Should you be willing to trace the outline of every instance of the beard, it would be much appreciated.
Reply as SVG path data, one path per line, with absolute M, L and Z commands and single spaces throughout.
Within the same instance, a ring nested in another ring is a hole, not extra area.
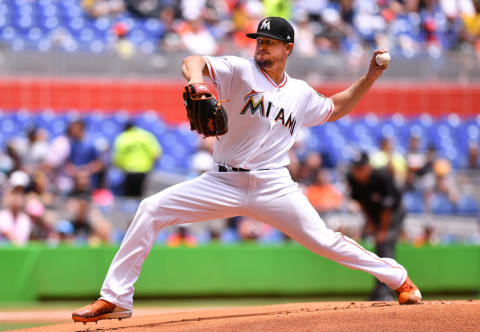
M 262 69 L 271 67 L 273 63 L 271 60 L 258 60 L 255 56 L 255 61 L 260 68 Z

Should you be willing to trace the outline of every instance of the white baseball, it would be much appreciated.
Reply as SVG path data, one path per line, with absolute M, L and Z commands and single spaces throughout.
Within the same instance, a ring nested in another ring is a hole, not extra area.
M 386 53 L 377 54 L 375 59 L 377 64 L 380 66 L 388 65 L 390 61 L 391 57 L 389 53 L 388 52 Z

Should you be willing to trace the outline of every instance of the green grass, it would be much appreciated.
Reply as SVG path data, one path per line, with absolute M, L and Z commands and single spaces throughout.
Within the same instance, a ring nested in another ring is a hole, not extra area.
M 19 322 L 14 322 L 10 323 L 0 322 L 0 331 L 6 331 L 33 327 L 44 326 L 54 324 L 58 324 L 58 322 L 41 322 L 37 323 Z

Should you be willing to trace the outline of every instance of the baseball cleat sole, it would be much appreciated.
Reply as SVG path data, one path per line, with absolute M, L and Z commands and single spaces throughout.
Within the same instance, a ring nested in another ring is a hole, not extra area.
M 72 315 L 72 318 L 74 322 L 81 322 L 85 323 L 90 322 L 96 322 L 100 320 L 117 319 L 121 320 L 122 319 L 130 318 L 132 316 L 132 312 L 130 311 L 116 311 L 118 312 L 113 312 L 90 317 L 85 317 Z

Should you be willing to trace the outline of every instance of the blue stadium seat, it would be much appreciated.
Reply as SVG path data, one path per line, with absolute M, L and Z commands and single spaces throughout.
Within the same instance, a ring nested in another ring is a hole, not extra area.
M 445 215 L 452 215 L 456 213 L 456 208 L 450 201 L 446 195 L 440 194 L 434 194 L 432 201 L 432 211 L 434 214 Z
M 9 116 L 4 115 L 0 120 L 0 131 L 5 139 L 8 141 L 8 140 L 17 136 L 20 131 L 16 121 Z
M 164 153 L 158 164 L 156 168 L 167 172 L 178 173 L 178 169 L 176 166 L 175 158 L 170 155 L 170 153 L 167 153 L 166 149 L 164 149 Z
M 261 236 L 257 241 L 259 243 L 264 244 L 268 244 L 283 243 L 285 239 L 285 235 L 281 232 L 275 229 L 272 230 L 272 231 L 266 234 Z
M 112 144 L 116 137 L 123 131 L 124 127 L 122 124 L 110 117 L 111 118 L 105 118 L 101 123 L 99 127 L 104 136 L 106 137 L 110 144 Z
M 411 192 L 406 192 L 403 196 L 403 202 L 408 213 L 423 213 L 424 211 L 423 195 L 422 192 L 418 191 L 415 191 Z
M 478 216 L 480 211 L 479 204 L 478 200 L 472 195 L 465 195 L 460 198 L 458 205 L 458 212 L 460 215 L 471 216 Z
M 8 1 L 0 2 L 0 39 L 8 42 L 11 48 L 15 50 L 27 50 L 48 51 L 51 47 L 51 33 L 54 29 L 61 28 L 68 30 L 75 42 L 60 48 L 67 52 L 73 52 L 79 50 L 93 52 L 105 52 L 107 43 L 111 37 L 111 27 L 114 21 L 123 21 L 128 25 L 130 30 L 128 38 L 138 46 L 139 51 L 145 54 L 152 54 L 156 52 L 158 41 L 166 31 L 162 22 L 157 19 L 140 19 L 127 12 L 112 18 L 108 17 L 92 18 L 85 13 L 78 0 L 64 0 L 60 1 L 46 0 L 32 1 L 28 0 L 22 1 Z
M 107 173 L 106 179 L 106 183 L 107 187 L 111 190 L 113 194 L 117 196 L 123 194 L 123 189 L 122 184 L 124 180 L 124 173 L 119 169 L 115 167 L 110 167 Z
M 239 242 L 241 239 L 238 233 L 235 229 L 229 228 L 225 228 L 227 229 L 224 229 L 220 236 L 220 242 L 226 244 L 231 244 Z
M 163 135 L 167 128 L 165 124 L 155 111 L 147 111 L 138 116 L 134 117 L 133 120 L 136 125 L 142 128 L 151 132 L 159 139 L 161 135 Z

